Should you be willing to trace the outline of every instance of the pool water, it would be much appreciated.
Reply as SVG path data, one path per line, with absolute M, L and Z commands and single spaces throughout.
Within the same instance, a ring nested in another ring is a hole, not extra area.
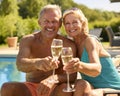
M 18 81 L 23 82 L 21 81 L 25 81 L 25 73 L 18 71 L 16 67 L 16 57 L 0 57 L 0 88 L 4 82 Z

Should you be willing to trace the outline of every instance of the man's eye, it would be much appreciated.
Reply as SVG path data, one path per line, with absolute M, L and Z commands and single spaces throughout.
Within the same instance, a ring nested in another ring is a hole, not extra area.
M 54 21 L 51 23 L 55 24 L 59 22 L 58 21 Z
M 70 23 L 65 23 L 65 25 L 70 25 Z
M 49 21 L 44 21 L 45 24 L 49 23 L 47 22 Z

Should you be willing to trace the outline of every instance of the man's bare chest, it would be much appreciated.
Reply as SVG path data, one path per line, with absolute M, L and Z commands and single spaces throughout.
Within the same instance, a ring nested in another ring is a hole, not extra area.
M 32 57 L 36 57 L 43 58 L 49 56 L 51 56 L 51 46 L 40 44 L 34 45 L 36 44 L 32 45 L 31 49 L 31 53 Z

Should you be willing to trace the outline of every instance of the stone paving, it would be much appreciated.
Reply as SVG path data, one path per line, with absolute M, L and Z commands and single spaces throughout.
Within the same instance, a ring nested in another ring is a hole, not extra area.
M 15 48 L 3 48 L 1 49 L 0 50 L 0 57 L 12 57 L 17 55 L 19 50 Z

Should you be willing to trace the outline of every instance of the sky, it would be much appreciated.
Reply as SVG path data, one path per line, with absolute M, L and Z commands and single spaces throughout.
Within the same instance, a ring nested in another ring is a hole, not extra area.
M 83 4 L 87 6 L 89 8 L 94 9 L 98 9 L 102 10 L 111 11 L 120 12 L 120 2 L 114 3 L 112 3 L 108 0 L 72 0 L 75 2 L 79 4 Z

